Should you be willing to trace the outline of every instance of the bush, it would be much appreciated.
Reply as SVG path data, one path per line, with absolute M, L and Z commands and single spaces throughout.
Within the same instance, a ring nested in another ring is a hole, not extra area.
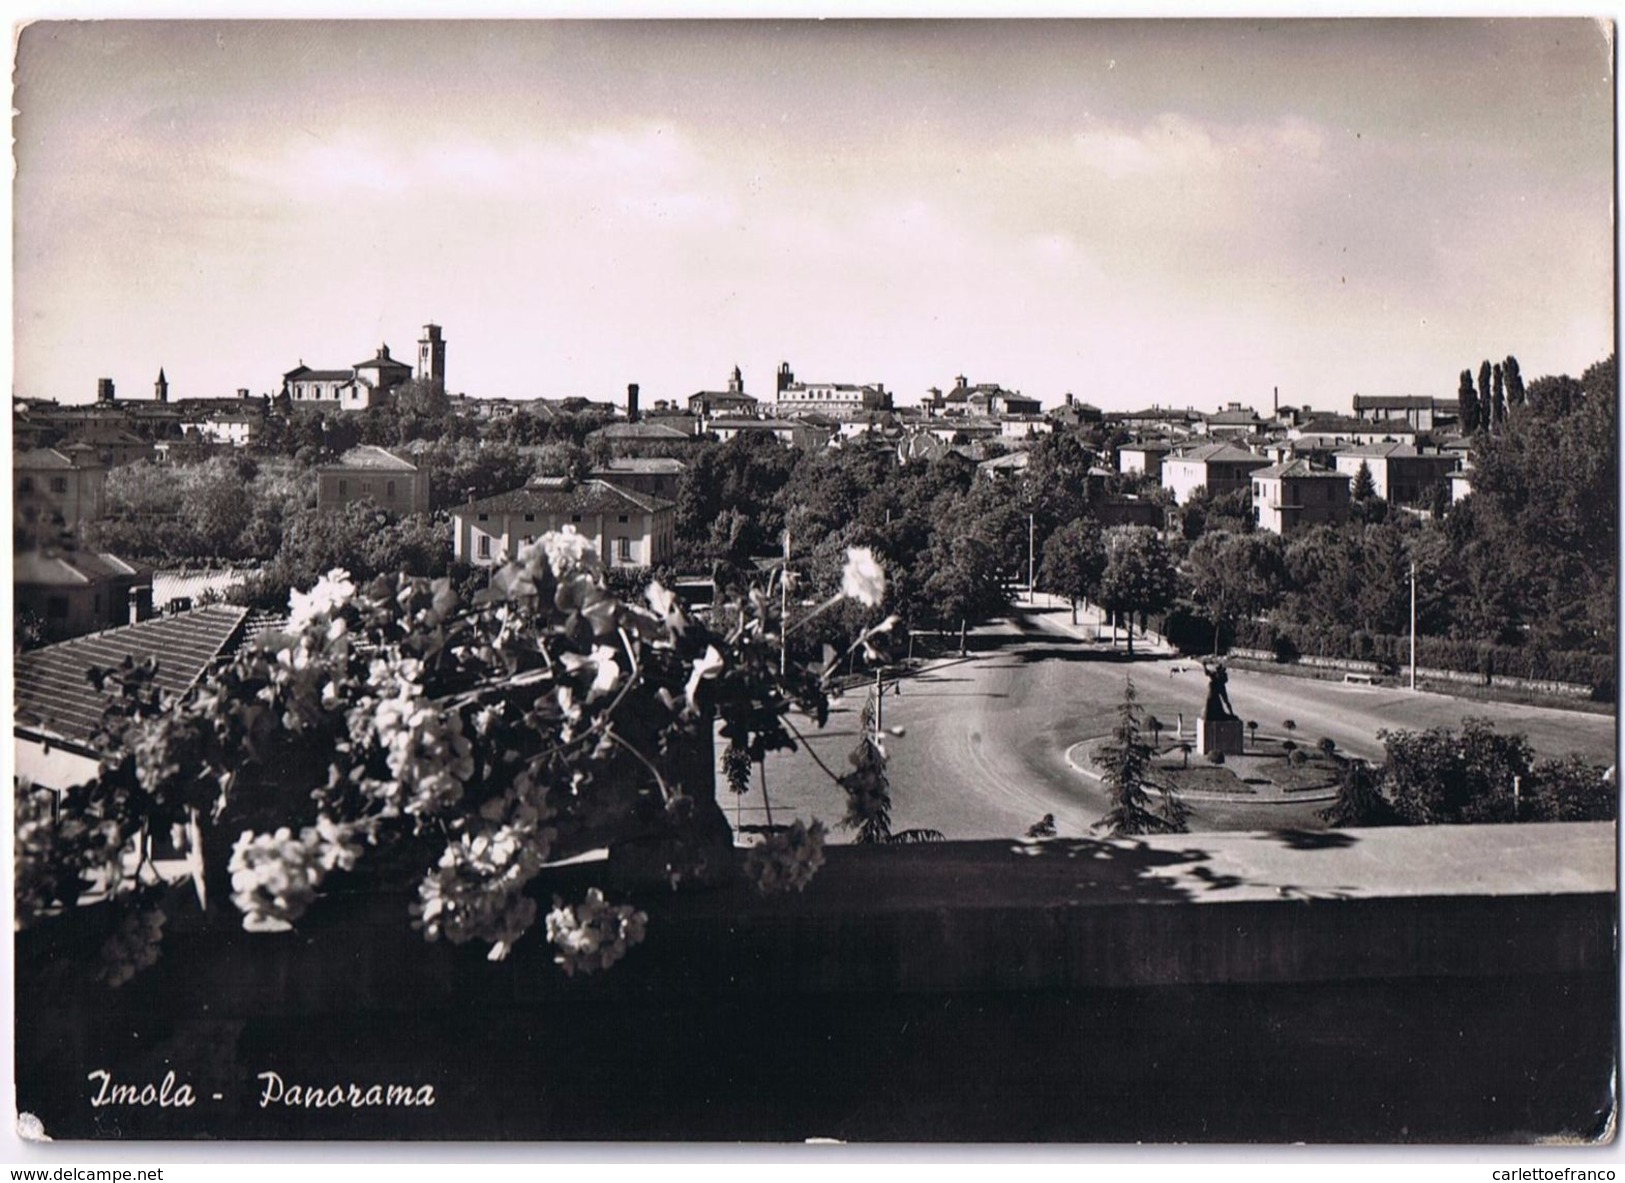
M 1336 742 L 1329 737 L 1322 737 L 1318 742 L 1317 747 L 1324 753 L 1329 756 L 1333 754 L 1336 750 Z
M 1216 750 L 1207 754 L 1206 758 L 1212 764 L 1217 765 L 1221 765 L 1225 763 L 1225 754 L 1221 751 Z
M 1303 749 L 1293 749 L 1288 756 L 1288 764 L 1294 767 L 1301 767 L 1308 763 L 1308 755 Z

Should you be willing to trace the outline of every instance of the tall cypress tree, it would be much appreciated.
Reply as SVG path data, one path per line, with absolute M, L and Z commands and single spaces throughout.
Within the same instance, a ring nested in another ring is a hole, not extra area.
M 1491 363 L 1486 359 L 1481 365 L 1478 375 L 1479 427 L 1488 428 L 1492 424 L 1493 405 L 1491 388 L 1493 372 Z
M 1460 384 L 1458 390 L 1458 413 L 1460 430 L 1465 436 L 1475 431 L 1479 424 L 1479 407 L 1477 395 L 1470 370 L 1462 370 L 1460 377 Z
M 1526 396 L 1518 360 L 1513 356 L 1509 355 L 1503 364 L 1505 379 L 1506 396 L 1508 408 L 1526 406 Z
M 1499 427 L 1503 423 L 1506 413 L 1506 404 L 1504 386 L 1504 377 L 1502 367 L 1497 363 L 1493 368 L 1493 380 L 1492 407 L 1493 415 L 1492 422 L 1495 427 Z
M 1374 479 L 1367 461 L 1362 460 L 1352 484 L 1351 495 L 1353 500 L 1362 502 L 1369 499 L 1375 495 Z

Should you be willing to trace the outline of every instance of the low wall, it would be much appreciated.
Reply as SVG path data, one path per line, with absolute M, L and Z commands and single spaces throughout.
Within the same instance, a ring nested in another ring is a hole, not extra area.
M 1589 699 L 1593 696 L 1592 686 L 1582 684 L 1540 680 L 1495 674 L 1489 682 L 1479 673 L 1419 666 L 1416 672 L 1419 680 L 1445 681 L 1457 684 L 1479 686 L 1492 685 L 1558 696 Z M 1383 669 L 1378 663 L 1352 659 L 1334 658 L 1302 654 L 1290 662 L 1280 663 L 1272 651 L 1244 648 L 1233 648 L 1228 652 L 1234 656 L 1271 664 L 1294 664 L 1307 667 L 1360 673 L 1381 674 Z M 1407 666 L 1395 677 L 1406 678 Z
M 891 1139 L 1448 1141 L 1594 1135 L 1603 1125 L 1615 1055 L 1614 834 L 1610 824 L 1572 824 L 1272 834 L 1194 834 L 1130 841 L 1057 840 L 837 848 L 804 896 L 763 898 L 747 885 L 638 899 L 650 916 L 648 939 L 602 977 L 565 978 L 535 938 L 495 965 L 478 949 L 425 944 L 406 926 L 406 896 L 355 891 L 330 898 L 296 933 L 256 936 L 176 917 L 161 963 L 118 992 L 65 985 L 65 952 L 46 931 L 19 938 L 19 1101 L 55 1137 Z M 429 1086 L 434 1105 L 290 1107 L 288 1086 Z M 196 1105 L 98 1105 L 99 1071 L 118 1081 L 187 1084 Z M 568 867 L 548 887 L 574 899 L 602 868 Z

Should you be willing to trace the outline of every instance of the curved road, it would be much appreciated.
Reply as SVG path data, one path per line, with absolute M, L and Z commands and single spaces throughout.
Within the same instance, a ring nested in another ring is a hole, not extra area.
M 1093 640 L 1094 627 L 1071 628 L 1066 610 L 1025 611 L 973 632 L 971 655 L 932 662 L 884 699 L 884 724 L 905 729 L 901 737 L 887 735 L 893 802 L 893 828 L 930 827 L 954 838 L 1016 837 L 1046 813 L 1054 814 L 1061 834 L 1083 834 L 1107 809 L 1100 784 L 1067 765 L 1063 755 L 1071 744 L 1110 732 L 1129 677 L 1142 707 L 1172 730 L 1182 714 L 1187 735 L 1205 700 L 1207 683 L 1198 665 L 1139 652 L 1131 663 L 1107 642 Z M 1260 734 L 1284 736 L 1283 720 L 1294 719 L 1301 744 L 1330 736 L 1342 750 L 1377 760 L 1383 755 L 1378 730 L 1458 725 L 1465 715 L 1488 717 L 1502 730 L 1524 732 L 1540 757 L 1579 752 L 1594 762 L 1613 763 L 1615 721 L 1612 716 L 1455 699 L 1447 696 L 1231 670 L 1228 693 L 1240 718 L 1258 721 Z M 805 754 L 795 752 L 770 758 L 767 778 L 776 821 L 796 815 L 837 822 L 843 807 L 842 794 Z M 1194 805 L 1191 829 L 1317 827 L 1316 805 L 1238 803 Z M 836 704 L 826 731 L 809 733 L 813 751 L 836 773 L 846 772 L 864 694 L 860 689 Z M 741 821 L 764 821 L 760 792 L 755 788 L 738 804 Z

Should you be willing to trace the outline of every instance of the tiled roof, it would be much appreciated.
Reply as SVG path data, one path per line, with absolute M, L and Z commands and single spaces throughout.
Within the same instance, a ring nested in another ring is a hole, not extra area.
M 588 438 L 621 439 L 676 439 L 687 440 L 691 438 L 687 432 L 662 424 L 638 422 L 634 423 L 611 423 L 590 433 Z
M 1409 457 L 1419 455 L 1413 444 L 1398 442 L 1380 442 L 1375 443 L 1356 445 L 1340 448 L 1336 454 L 1340 456 L 1352 456 L 1377 458 L 1400 457 Z
M 630 491 L 600 479 L 589 479 L 569 489 L 530 486 L 457 507 L 452 513 L 463 518 L 479 513 L 588 513 L 627 512 L 629 507 L 642 512 L 652 512 L 673 507 L 674 503 L 668 500 Z
M 1259 421 L 1257 414 L 1250 410 L 1216 412 L 1203 417 L 1208 424 L 1229 425 L 1242 425 L 1249 426 Z
M 36 449 L 14 454 L 14 470 L 32 471 L 61 470 L 71 470 L 76 467 L 72 460 L 61 452 L 54 449 Z
M 1203 462 L 1231 462 L 1262 461 L 1266 458 L 1237 447 L 1229 443 L 1213 443 L 1170 456 L 1168 460 L 1185 460 Z
M 45 551 L 32 549 L 15 552 L 13 559 L 13 583 L 40 586 L 88 586 L 102 579 L 133 576 L 140 577 L 147 574 L 147 569 L 126 562 L 111 554 L 82 551 Z
M 1370 396 L 1355 394 L 1353 398 L 1353 406 L 1356 411 L 1363 409 L 1433 409 L 1437 401 L 1430 396 Z
M 1307 478 L 1337 479 L 1347 482 L 1348 475 L 1337 471 L 1313 467 L 1307 459 L 1298 458 L 1287 462 L 1268 466 L 1255 471 L 1252 475 L 1254 479 Z
M 215 605 L 73 639 L 20 655 L 15 662 L 15 725 L 41 729 L 67 740 L 87 742 L 98 728 L 108 698 L 88 680 L 88 670 L 119 665 L 128 657 L 138 664 L 150 658 L 157 662 L 156 685 L 177 695 L 190 687 L 235 638 L 249 613 L 247 608 Z
M 344 453 L 336 462 L 321 467 L 320 471 L 356 470 L 408 472 L 417 472 L 416 466 L 383 448 L 371 445 L 359 445 Z
M 284 379 L 294 379 L 308 381 L 348 381 L 354 377 L 353 371 L 349 369 L 339 370 L 316 370 L 302 366 L 283 375 Z

